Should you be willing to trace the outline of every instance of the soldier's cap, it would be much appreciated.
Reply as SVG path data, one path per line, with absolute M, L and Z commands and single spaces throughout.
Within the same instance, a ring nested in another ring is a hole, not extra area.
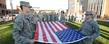
M 20 6 L 24 6 L 27 7 L 32 8 L 32 6 L 30 6 L 29 2 L 24 1 L 20 1 Z
M 92 11 L 86 11 L 85 14 L 87 16 L 91 15 L 92 17 L 93 15 Z
M 64 14 L 65 13 L 63 10 L 60 12 Z

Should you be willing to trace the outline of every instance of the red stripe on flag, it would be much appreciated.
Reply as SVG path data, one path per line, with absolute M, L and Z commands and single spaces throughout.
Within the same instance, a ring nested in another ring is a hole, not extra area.
M 36 32 L 34 34 L 34 39 L 37 40 L 38 40 L 38 32 L 39 34 L 38 30 L 39 32 L 38 26 L 38 22 L 36 22 Z
M 41 22 L 40 21 L 40 25 L 42 29 L 43 40 L 46 42 L 48 41 L 46 35 L 46 34 L 43 27 Z
M 55 32 L 55 31 L 49 23 L 47 22 L 53 32 Z
M 57 23 L 63 27 L 65 29 L 68 27 L 66 25 L 56 21 L 56 23 Z
M 55 28 L 59 31 L 61 30 L 59 29 L 58 29 L 56 25 L 52 22 L 51 22 Z
M 63 30 L 64 28 L 64 27 L 58 23 L 56 21 L 57 26 L 58 24 Z
M 52 35 L 50 31 L 44 21 L 44 26 L 45 26 L 50 36 L 53 41 L 53 42 L 57 42 L 53 35 Z

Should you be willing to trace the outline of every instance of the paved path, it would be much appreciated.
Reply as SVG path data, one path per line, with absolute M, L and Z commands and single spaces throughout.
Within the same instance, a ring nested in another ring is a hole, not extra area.
M 97 19 L 99 21 L 104 21 L 109 22 L 109 20 L 105 20 Z

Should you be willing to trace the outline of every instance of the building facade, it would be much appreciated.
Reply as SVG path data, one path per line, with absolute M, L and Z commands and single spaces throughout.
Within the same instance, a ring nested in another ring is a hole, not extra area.
M 0 0 L 0 16 L 5 15 L 7 10 L 6 7 L 6 0 Z
M 88 7 L 88 0 L 80 0 L 80 5 L 81 3 L 83 12 L 86 11 L 87 11 Z
M 107 18 L 109 19 L 109 0 L 103 0 L 103 3 L 101 16 L 102 19 Z
M 94 15 L 101 15 L 103 3 L 103 0 L 89 0 L 88 3 L 88 5 L 87 10 L 92 11 L 96 14 Z
M 92 11 L 94 13 L 95 17 L 97 16 L 101 17 L 101 15 L 105 12 L 101 12 L 103 11 L 104 4 L 104 0 L 81 0 L 80 2 L 82 5 L 84 13 L 86 11 Z
M 73 15 L 81 12 L 82 6 L 80 4 L 80 0 L 68 0 L 68 16 L 71 15 Z

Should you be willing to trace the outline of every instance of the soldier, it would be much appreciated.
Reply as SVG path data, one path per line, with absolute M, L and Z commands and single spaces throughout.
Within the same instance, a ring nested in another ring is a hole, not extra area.
M 58 17 L 60 16 L 57 14 L 56 15 L 56 21 L 59 21 Z
M 48 23 L 49 19 L 48 16 L 49 18 L 49 16 L 47 12 L 45 18 Z
M 74 21 L 74 17 L 75 16 L 71 15 L 71 21 L 75 22 Z
M 53 12 L 49 13 L 50 21 L 53 21 L 53 17 L 52 13 Z
M 56 21 L 58 21 L 58 16 L 55 12 L 54 19 Z
M 53 12 L 52 15 L 52 21 L 56 21 L 55 18 L 55 12 Z
M 39 11 L 38 16 L 38 21 L 42 21 L 43 20 L 43 16 L 42 11 Z
M 99 27 L 96 21 L 94 21 L 92 12 L 90 11 L 86 11 L 86 15 L 85 13 L 86 16 L 84 21 L 81 26 L 80 31 L 80 32 L 86 36 L 87 36 L 87 38 L 83 40 L 82 40 L 80 44 L 92 44 L 94 39 L 98 37 L 99 35 Z
M 50 21 L 50 17 L 49 13 L 47 14 L 48 20 L 49 21 Z
M 15 40 L 15 44 L 33 44 L 35 40 L 33 40 L 33 35 L 35 31 L 35 23 L 32 13 L 30 13 L 30 11 L 31 5 L 30 7 L 29 2 L 21 1 L 20 2 L 20 7 L 22 11 L 15 19 L 13 25 L 14 25 L 13 29 L 14 28 L 12 35 L 13 33 L 13 39 Z
M 65 21 L 64 11 L 61 11 L 61 13 L 60 22 L 64 23 Z

